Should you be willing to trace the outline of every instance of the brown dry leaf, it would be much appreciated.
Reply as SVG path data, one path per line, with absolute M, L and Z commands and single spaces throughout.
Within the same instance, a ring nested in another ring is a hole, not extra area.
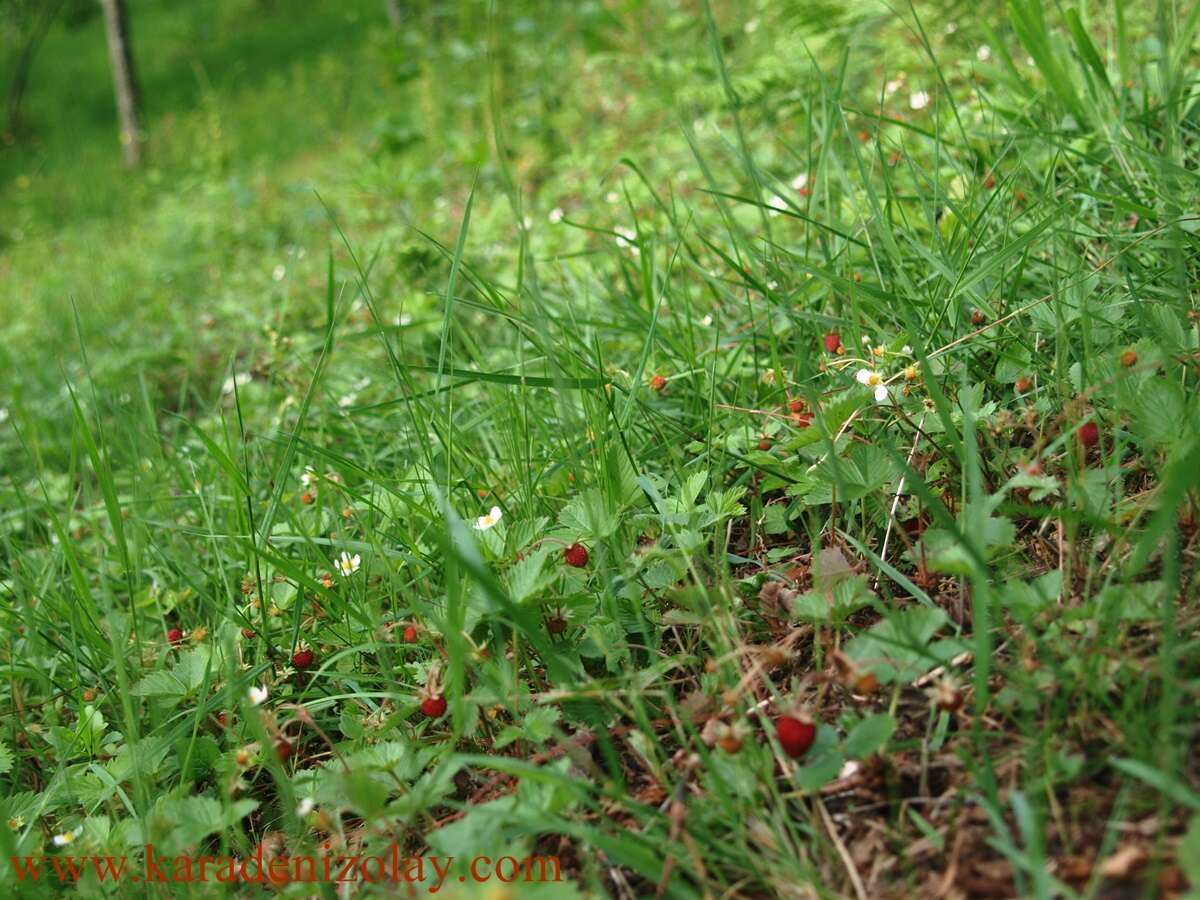
M 1092 862 L 1089 858 L 1082 856 L 1068 856 L 1058 860 L 1058 870 L 1057 875 L 1064 881 L 1076 883 L 1086 882 L 1092 875 Z
M 1102 875 L 1107 878 L 1118 879 L 1127 879 L 1148 860 L 1148 855 L 1144 849 L 1138 845 L 1128 844 L 1121 847 L 1103 863 L 1100 870 Z
M 854 569 L 851 562 L 840 548 L 834 547 L 826 547 L 817 553 L 813 561 L 814 584 L 819 589 L 826 589 L 842 578 L 853 573 Z

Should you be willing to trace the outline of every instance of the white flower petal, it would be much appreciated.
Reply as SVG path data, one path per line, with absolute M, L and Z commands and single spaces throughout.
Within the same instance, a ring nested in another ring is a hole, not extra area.
M 876 401 L 882 403 L 888 401 L 889 393 L 887 386 L 880 384 L 875 388 L 874 397 Z
M 859 383 L 865 385 L 871 384 L 874 373 L 868 369 L 860 369 L 856 374 L 856 378 Z
M 248 696 L 250 701 L 253 706 L 259 706 L 268 698 L 269 694 L 268 688 L 265 686 L 251 686 L 248 691 Z
M 910 107 L 914 110 L 920 110 L 924 108 L 929 104 L 930 97 L 927 91 L 916 91 L 910 97 Z
M 476 530 L 482 531 L 487 530 L 493 527 L 499 522 L 503 515 L 502 510 L 497 506 L 493 506 L 488 514 L 478 517 L 474 526 Z
M 297 817 L 303 818 L 313 811 L 316 805 L 314 800 L 310 797 L 305 797 L 298 805 L 296 811 Z

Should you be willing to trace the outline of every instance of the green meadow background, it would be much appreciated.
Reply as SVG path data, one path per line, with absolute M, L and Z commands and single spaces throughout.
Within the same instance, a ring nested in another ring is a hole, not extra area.
M 0 858 L 60 853 L 134 856 L 149 841 L 163 854 L 374 853 L 394 842 L 413 854 L 559 856 L 564 882 L 448 886 L 441 897 L 1180 897 L 1200 889 L 1200 783 L 1197 779 L 1198 233 L 1196 3 L 801 0 L 396 0 L 397 26 L 382 0 L 127 0 L 143 106 L 144 164 L 123 166 L 100 6 L 68 0 L 37 53 L 21 120 L 0 137 Z M 60 893 L 158 896 L 91 875 Z M 782 718 L 814 725 L 810 747 L 779 741 Z M 5 895 L 46 894 L 0 865 Z M 334 886 L 291 884 L 281 896 L 334 896 Z M 0 77 L 8 79 L 17 44 L 6 23 Z M 240 890 L 191 884 L 171 896 L 216 896 Z

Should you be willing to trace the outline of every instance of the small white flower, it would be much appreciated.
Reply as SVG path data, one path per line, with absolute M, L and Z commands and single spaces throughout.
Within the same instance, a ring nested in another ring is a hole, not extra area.
M 0 424 L 2 424 L 8 420 L 9 416 L 8 410 L 4 407 L 0 407 Z
M 905 77 L 902 72 L 895 78 L 885 83 L 884 90 L 885 97 L 889 97 L 896 93 L 904 84 Z
M 786 202 L 782 198 L 777 195 L 773 195 L 768 198 L 767 204 L 770 216 L 775 216 L 782 212 L 786 212 L 788 208 Z
M 713 323 L 713 317 L 711 314 L 707 314 L 700 320 L 700 324 L 705 327 L 710 327 Z
M 305 466 L 304 470 L 300 476 L 300 480 L 303 487 L 308 488 L 312 487 L 316 482 L 318 477 L 311 466 Z
M 614 229 L 617 235 L 615 239 L 617 245 L 623 249 L 628 249 L 632 255 L 636 257 L 640 255 L 640 249 L 636 244 L 637 234 L 634 230 L 619 226 Z
M 863 335 L 861 339 L 862 346 L 869 346 L 871 343 L 871 339 L 868 335 Z
M 559 223 L 563 220 L 565 213 L 560 207 L 555 207 L 548 212 L 548 219 L 550 223 L 555 224 Z
M 250 382 L 252 377 L 249 373 L 239 373 L 235 376 L 230 376 L 223 382 L 222 389 L 222 394 L 229 395 L 234 393 L 235 387 L 241 387 Z
M 63 847 L 72 844 L 79 836 L 82 831 L 82 826 L 53 836 L 52 840 L 54 845 L 58 847 Z
M 910 95 L 910 108 L 914 110 L 921 110 L 927 106 L 930 100 L 929 92 L 923 91 L 917 91 Z
M 989 60 L 991 56 L 991 51 L 988 45 L 984 44 L 979 47 L 976 54 L 977 60 L 983 62 Z
M 357 401 L 357 393 L 351 391 L 350 393 L 343 395 L 338 401 L 339 408 L 346 409 L 354 405 Z
M 413 319 L 411 315 L 407 313 L 402 313 L 396 317 L 396 325 L 402 327 L 406 327 L 412 323 Z
M 752 18 L 745 23 L 744 28 L 745 33 L 750 34 L 754 33 L 758 29 L 760 22 L 758 18 Z
M 249 687 L 248 694 L 248 698 L 253 706 L 258 706 L 267 700 L 269 693 L 267 686 L 256 686 Z
M 273 280 L 277 282 L 282 281 L 286 275 L 286 268 L 283 264 L 279 264 L 274 267 L 272 274 Z
M 620 195 L 616 190 L 612 190 L 606 193 L 605 198 L 606 202 L 610 204 L 616 204 L 620 199 Z
M 523 216 L 522 223 L 523 229 L 527 231 L 531 230 L 533 226 L 533 222 L 532 218 L 528 216 Z
M 889 393 L 883 378 L 877 371 L 869 369 L 860 369 L 856 374 L 857 381 L 865 386 L 874 388 L 874 399 L 878 402 L 884 402 L 888 399 Z
M 905 355 L 912 355 L 913 351 L 912 347 L 906 344 L 901 348 L 900 352 Z
M 478 517 L 474 526 L 476 530 L 481 531 L 487 530 L 495 526 L 500 520 L 503 514 L 502 510 L 497 506 L 493 506 L 489 512 L 485 515 Z
M 296 817 L 303 818 L 309 815 L 316 807 L 315 801 L 310 797 L 305 797 L 298 805 L 296 811 Z
M 348 552 L 342 551 L 339 558 L 336 563 L 336 567 L 343 577 L 349 577 L 359 570 L 361 563 L 361 557 L 358 553 L 350 556 Z
M 791 188 L 799 192 L 806 188 L 808 181 L 808 173 L 800 173 L 793 178 L 790 183 Z

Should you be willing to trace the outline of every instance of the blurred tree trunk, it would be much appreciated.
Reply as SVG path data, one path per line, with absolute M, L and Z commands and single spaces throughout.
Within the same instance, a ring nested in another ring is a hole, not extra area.
M 115 95 L 119 119 L 120 139 L 125 164 L 132 169 L 140 165 L 142 144 L 140 125 L 140 99 L 133 59 L 125 0 L 101 0 L 104 12 Z
M 31 68 L 38 50 L 63 4 L 63 0 L 53 0 L 42 4 L 14 4 L 13 9 L 8 11 L 14 20 L 13 29 L 21 38 L 5 97 L 5 131 L 11 135 L 16 135 L 19 128 L 23 101 L 28 88 Z
M 402 26 L 404 17 L 401 9 L 399 0 L 384 0 L 386 11 L 391 24 L 398 29 Z

